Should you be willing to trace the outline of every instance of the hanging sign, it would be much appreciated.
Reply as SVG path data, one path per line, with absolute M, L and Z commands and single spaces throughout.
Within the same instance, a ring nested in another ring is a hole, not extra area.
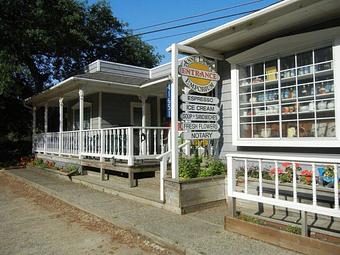
M 203 132 L 184 132 L 183 134 L 183 138 L 188 140 L 199 139 L 208 139 L 206 140 L 218 139 L 220 138 L 220 134 L 219 132 L 215 132 L 205 131 Z
M 216 66 L 214 61 L 210 60 L 198 55 L 194 55 L 186 58 L 182 61 L 179 67 L 178 71 L 181 76 L 183 81 L 187 87 L 194 91 L 198 93 L 207 93 L 214 89 L 217 83 L 221 78 L 215 70 Z
M 183 121 L 217 121 L 221 118 L 220 117 L 218 114 L 214 114 L 198 113 L 182 113 L 181 116 L 180 116 Z
M 182 94 L 181 97 L 180 97 L 183 102 L 195 103 L 208 104 L 217 104 L 219 103 L 219 99 L 216 97 L 201 96 L 188 94 Z
M 187 122 L 183 124 L 184 129 L 187 130 L 219 130 L 220 126 L 218 123 L 214 123 L 200 122 Z
M 209 105 L 193 104 L 183 103 L 185 104 L 181 104 L 180 108 L 184 111 L 193 112 L 202 112 L 215 113 L 219 112 L 219 107 L 214 105 Z
M 167 118 L 171 118 L 171 84 L 168 84 L 166 88 L 166 116 Z

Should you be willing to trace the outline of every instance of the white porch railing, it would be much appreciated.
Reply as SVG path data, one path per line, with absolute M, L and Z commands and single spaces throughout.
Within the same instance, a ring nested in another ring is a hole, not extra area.
M 61 154 L 72 155 L 78 155 L 79 149 L 79 141 L 78 143 L 79 137 L 79 132 L 77 131 L 64 131 L 66 132 L 62 132 L 61 135 L 62 143 Z
M 340 158 L 327 155 L 296 155 L 284 153 L 276 154 L 248 153 L 227 153 L 228 183 L 228 198 L 237 198 L 276 206 L 335 217 L 340 217 L 339 202 L 339 170 Z M 283 198 L 282 191 L 291 192 L 291 199 Z M 328 201 L 328 206 L 323 202 L 326 198 Z M 329 204 L 334 204 L 333 208 L 329 208 Z M 325 183 L 328 183 L 327 187 L 323 187 Z M 272 195 L 267 193 L 272 191 Z
M 46 137 L 46 151 L 52 152 L 54 153 L 58 153 L 59 151 L 59 133 L 57 132 L 53 132 L 51 133 L 47 133 L 45 137 Z
M 34 151 L 39 152 L 44 152 L 45 138 L 45 134 L 41 133 L 43 134 L 38 134 L 34 135 L 33 140 L 33 147 Z
M 154 159 L 159 155 L 165 152 L 168 146 L 167 138 L 169 129 L 168 127 L 120 127 L 118 128 L 95 129 L 89 130 L 83 130 L 81 134 L 82 143 L 79 142 L 79 131 L 69 131 L 38 134 L 34 136 L 33 143 L 33 147 L 36 152 L 40 152 L 65 155 L 76 156 L 82 155 L 103 158 L 113 158 L 127 160 L 129 165 L 133 165 L 135 159 Z M 78 148 L 81 143 L 82 148 Z M 59 149 L 60 144 L 63 146 Z M 59 141 L 61 138 L 61 143 Z
M 157 159 L 160 160 L 160 200 L 163 201 L 164 201 L 164 178 L 166 177 L 167 173 L 167 169 L 168 163 L 170 159 L 171 155 L 171 149 L 166 152 L 158 156 Z M 177 147 L 180 149 L 184 148 L 186 145 L 190 144 L 190 141 L 187 141 Z

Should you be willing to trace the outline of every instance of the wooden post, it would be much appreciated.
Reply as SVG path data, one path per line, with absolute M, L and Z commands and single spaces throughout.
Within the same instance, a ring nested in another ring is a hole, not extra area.
M 171 45 L 171 77 L 172 81 L 171 94 L 171 109 L 172 107 L 171 116 L 171 160 L 172 176 L 173 180 L 178 178 L 178 48 L 175 43 Z
M 128 140 L 127 147 L 128 162 L 128 166 L 133 166 L 134 164 L 134 138 L 133 127 L 129 127 L 127 131 Z
M 61 156 L 63 143 L 62 139 L 63 125 L 63 98 L 61 98 L 63 97 L 59 98 L 59 156 Z
M 32 111 L 32 154 L 36 153 L 35 152 L 35 144 L 36 140 L 35 142 L 36 128 L 36 106 L 33 106 Z
M 229 217 L 235 218 L 236 216 L 236 198 L 232 197 L 228 197 L 228 213 Z
M 84 114 L 84 91 L 81 89 L 79 89 L 79 153 L 79 158 L 81 161 L 82 157 L 83 145 L 83 141 L 82 137 Z M 80 171 L 82 174 L 82 166 L 80 166 Z
M 301 235 L 304 236 L 309 236 L 308 221 L 307 212 L 305 211 L 301 211 Z
M 99 92 L 98 105 L 98 129 L 101 129 L 102 127 L 102 92 Z
M 48 153 L 47 152 L 47 140 L 48 124 L 48 103 L 45 103 L 44 110 L 44 154 Z
M 146 100 L 147 98 L 143 96 L 142 96 L 140 97 L 139 97 L 142 103 L 142 127 L 145 128 L 146 126 Z M 144 129 L 142 129 L 142 134 L 144 134 L 144 140 L 143 140 L 141 145 L 142 147 L 142 155 L 146 155 L 147 150 L 146 148 L 147 144 L 146 137 L 146 130 Z
M 100 131 L 100 155 L 101 153 L 100 160 L 100 166 L 101 180 L 104 181 L 105 179 L 105 169 L 103 167 L 104 158 L 103 157 L 105 147 L 103 146 L 105 146 L 104 141 L 105 141 L 104 138 L 104 131 L 102 128 Z
M 164 156 L 161 161 L 160 164 L 160 199 L 163 203 L 164 199 L 164 179 L 166 175 L 167 169 L 167 162 L 168 160 L 167 156 Z

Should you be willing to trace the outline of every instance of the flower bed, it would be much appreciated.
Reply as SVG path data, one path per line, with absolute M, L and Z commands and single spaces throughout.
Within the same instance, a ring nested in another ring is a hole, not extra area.
M 164 181 L 165 203 L 166 204 L 165 208 L 177 213 L 182 214 L 213 206 L 225 201 L 225 165 L 219 160 L 214 159 L 210 157 L 201 157 L 197 156 L 191 157 L 185 157 L 182 155 L 179 159 L 179 179 L 166 178 Z
M 59 165 L 54 162 L 55 161 L 44 160 L 40 158 L 32 157 L 25 157 L 20 160 L 20 166 L 25 167 L 34 167 L 42 169 L 50 170 L 59 172 L 64 174 L 65 175 L 73 175 L 78 174 L 78 167 L 75 165 L 70 164 L 66 165 Z
M 225 166 L 222 161 L 215 159 L 211 157 L 204 157 L 202 156 L 200 157 L 196 155 L 192 157 L 186 157 L 182 155 L 179 159 L 179 177 L 182 179 L 186 179 L 184 180 L 202 177 L 208 177 L 221 175 L 225 173 Z
M 277 171 L 279 183 L 293 183 L 293 163 L 289 162 L 283 162 L 279 164 L 277 170 L 273 165 L 268 163 L 262 170 L 262 179 L 264 180 L 275 181 L 276 170 Z M 321 166 L 317 167 L 316 172 L 316 181 L 319 186 L 323 186 L 331 188 L 334 187 L 334 168 L 331 164 L 326 166 Z M 295 163 L 296 173 L 296 178 L 297 184 L 312 185 L 312 173 L 311 166 Z M 247 173 L 249 178 L 259 179 L 259 170 L 258 165 L 249 165 Z M 236 169 L 236 178 L 244 177 L 245 170 L 243 166 Z

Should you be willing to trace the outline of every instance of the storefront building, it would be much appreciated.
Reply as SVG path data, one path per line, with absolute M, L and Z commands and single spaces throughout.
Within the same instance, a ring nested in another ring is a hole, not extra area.
M 340 156 L 340 87 L 340 2 L 333 0 L 286 0 L 236 20 L 169 47 L 172 57 L 171 63 L 150 69 L 99 61 L 90 64 L 87 72 L 68 79 L 50 90 L 27 100 L 35 108 L 44 106 L 44 133 L 38 135 L 34 126 L 35 141 L 34 150 L 42 157 L 52 154 L 56 157 L 72 156 L 86 165 L 87 157 L 97 158 L 101 169 L 108 167 L 106 161 L 112 158 L 123 161 L 131 167 L 147 161 L 160 160 L 160 199 L 164 201 L 164 180 L 167 164 L 171 159 L 171 175 L 173 179 L 178 178 L 178 151 L 189 144 L 179 144 L 178 120 L 184 122 L 181 113 L 190 112 L 190 108 L 180 108 L 182 93 L 186 99 L 192 92 L 181 92 L 189 85 L 181 78 L 186 75 L 191 76 L 191 66 L 183 64 L 185 60 L 178 60 L 178 53 L 200 56 L 215 62 L 211 71 L 208 66 L 200 76 L 217 84 L 207 93 L 193 93 L 218 98 L 217 104 L 202 110 L 219 115 L 209 126 L 204 125 L 204 130 L 219 130 L 195 134 L 211 141 L 212 153 L 228 163 L 227 196 L 231 206 L 237 198 L 310 212 L 339 217 L 339 192 L 338 187 Z M 48 132 L 48 106 L 59 106 L 60 124 L 58 132 Z M 318 192 L 329 193 L 334 200 L 332 208 L 319 205 Z M 167 86 L 170 82 L 171 86 L 171 125 L 165 125 L 167 114 Z M 308 184 L 311 200 L 302 203 L 298 195 L 302 188 L 301 183 Z M 293 193 L 288 201 L 280 199 L 282 182 Z M 190 135 L 184 135 L 185 140 L 195 139 L 192 133 L 198 130 L 191 130 Z M 251 169 L 257 169 L 256 177 L 250 175 Z M 270 175 L 272 191 L 266 186 Z M 285 173 L 290 181 L 281 181 Z M 63 113 L 66 99 L 67 113 Z M 191 123 L 187 127 L 196 128 Z M 241 176 L 242 182 L 236 181 Z

